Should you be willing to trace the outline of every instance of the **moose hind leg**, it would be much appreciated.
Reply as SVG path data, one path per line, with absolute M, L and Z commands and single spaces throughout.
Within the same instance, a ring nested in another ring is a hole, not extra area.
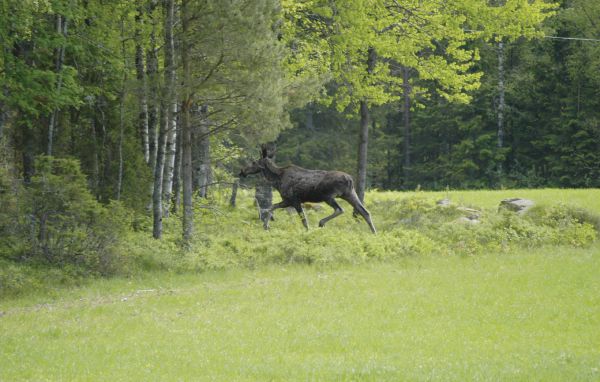
M 324 201 L 333 208 L 334 208 L 334 212 L 333 214 L 322 219 L 319 223 L 319 227 L 323 227 L 328 221 L 340 215 L 344 212 L 341 206 L 332 198 L 332 199 Z
M 354 214 L 358 213 L 362 216 L 369 226 L 372 232 L 372 233 L 376 234 L 376 230 L 372 222 L 370 214 L 368 210 L 363 206 L 363 205 L 354 191 L 350 196 L 343 196 L 342 198 L 344 199 L 354 207 Z

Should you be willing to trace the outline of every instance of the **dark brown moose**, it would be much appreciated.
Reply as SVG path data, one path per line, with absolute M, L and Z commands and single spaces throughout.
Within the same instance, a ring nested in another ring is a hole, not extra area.
M 333 214 L 322 219 L 319 223 L 319 227 L 323 227 L 328 221 L 342 214 L 343 210 L 334 198 L 339 197 L 347 201 L 353 207 L 355 212 L 361 215 L 365 220 L 373 233 L 376 233 L 370 214 L 360 201 L 355 191 L 352 177 L 346 173 L 338 171 L 308 170 L 294 165 L 278 167 L 268 155 L 263 147 L 260 160 L 254 161 L 248 166 L 242 169 L 240 173 L 242 177 L 253 174 L 262 173 L 272 186 L 278 190 L 283 201 L 273 205 L 263 217 L 264 228 L 268 229 L 273 211 L 279 208 L 294 207 L 302 219 L 304 225 L 308 230 L 308 223 L 302 206 L 303 202 L 325 202 L 335 210 Z

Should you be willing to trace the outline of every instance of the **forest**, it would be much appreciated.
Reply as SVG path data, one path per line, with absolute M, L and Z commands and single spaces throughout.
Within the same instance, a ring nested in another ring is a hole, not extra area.
M 157 240 L 163 235 L 163 220 L 173 215 L 182 222 L 181 245 L 193 242 L 195 213 L 212 207 L 215 196 L 241 188 L 262 188 L 260 179 L 238 182 L 239 168 L 258 156 L 261 145 L 273 147 L 277 163 L 291 163 L 308 168 L 344 171 L 353 175 L 358 195 L 362 201 L 367 190 L 420 190 L 599 187 L 600 172 L 600 80 L 599 3 L 594 1 L 460 0 L 446 1 L 202 0 L 77 1 L 73 0 L 1 1 L 0 32 L 3 48 L 0 57 L 0 191 L 3 258 L 16 259 L 36 258 L 61 265 L 74 251 L 100 253 L 125 230 L 150 231 Z M 195 229 L 209 223 L 199 220 Z

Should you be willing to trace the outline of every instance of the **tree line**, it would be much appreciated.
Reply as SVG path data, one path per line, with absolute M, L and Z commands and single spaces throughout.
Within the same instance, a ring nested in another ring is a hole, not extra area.
M 585 1 L 563 1 L 556 4 L 551 17 L 544 20 L 539 29 L 543 34 L 534 38 L 498 39 L 491 41 L 475 40 L 470 43 L 480 56 L 472 69 L 482 74 L 478 88 L 468 92 L 472 99 L 467 103 L 451 102 L 423 80 L 418 68 L 410 67 L 401 70 L 400 98 L 372 109 L 371 115 L 368 169 L 368 187 L 382 189 L 431 189 L 462 188 L 600 187 L 600 163 L 598 156 L 600 141 L 600 107 L 598 93 L 600 86 L 600 23 L 600 3 Z M 305 108 L 294 111 L 292 118 L 297 128 L 283 132 L 280 138 L 280 158 L 310 167 L 335 168 L 351 171 L 355 169 L 356 119 L 322 104 L 312 103 Z
M 360 199 L 368 187 L 391 189 L 422 187 L 495 187 L 509 184 L 539 186 L 553 185 L 592 186 L 597 182 L 598 108 L 598 45 L 542 38 L 547 35 L 598 37 L 599 6 L 583 1 L 564 1 L 559 4 L 544 1 L 420 0 L 363 0 L 341 1 L 309 0 L 136 0 L 55 0 L 23 1 L 1 0 L 0 35 L 4 46 L 0 55 L 0 136 L 5 174 L 29 187 L 37 173 L 36 157 L 76 158 L 87 179 L 87 188 L 101 204 L 116 200 L 137 213 L 153 215 L 153 237 L 161 238 L 163 218 L 173 212 L 182 215 L 184 243 L 193 236 L 193 199 L 205 197 L 213 183 L 233 183 L 240 162 L 257 151 L 258 144 L 277 140 L 278 159 L 310 167 L 337 168 L 355 174 Z

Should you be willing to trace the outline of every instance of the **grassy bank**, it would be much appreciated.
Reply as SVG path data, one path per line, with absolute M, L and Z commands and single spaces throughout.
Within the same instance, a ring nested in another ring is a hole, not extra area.
M 299 265 L 264 267 L 254 271 L 217 271 L 197 275 L 162 273 L 147 278 L 100 280 L 51 299 L 39 297 L 4 301 L 0 306 L 0 380 L 404 380 L 498 380 L 591 381 L 600 378 L 600 261 L 600 248 L 596 245 L 585 249 L 552 248 L 468 257 L 435 255 L 403 258 L 393 263 L 377 263 L 329 268 Z

